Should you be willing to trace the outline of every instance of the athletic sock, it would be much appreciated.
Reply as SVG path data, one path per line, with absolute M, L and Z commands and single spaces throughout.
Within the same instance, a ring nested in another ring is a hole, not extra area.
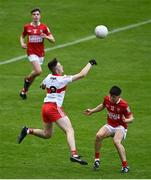
M 71 155 L 74 157 L 78 157 L 77 151 L 76 150 L 72 150 L 74 151 L 71 151 Z
M 122 167 L 127 167 L 128 166 L 127 161 L 122 161 Z
M 99 159 L 100 157 L 100 153 L 99 152 L 95 152 L 95 159 Z
M 29 90 L 28 89 L 32 83 L 33 81 L 33 77 L 26 77 L 24 80 L 24 87 L 22 91 L 22 92 L 26 92 L 25 93 Z
M 26 76 L 25 81 L 29 82 L 32 82 L 33 81 L 33 77 L 27 77 Z
M 27 134 L 33 134 L 33 129 L 29 128 L 28 127 Z

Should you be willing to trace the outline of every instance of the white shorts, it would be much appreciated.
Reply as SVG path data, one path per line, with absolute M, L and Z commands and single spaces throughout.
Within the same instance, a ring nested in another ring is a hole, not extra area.
M 34 54 L 30 55 L 29 54 L 28 58 L 30 62 L 37 61 L 38 61 L 39 64 L 42 65 L 44 60 L 44 57 L 40 57 Z
M 114 136 L 116 131 L 120 129 L 123 133 L 123 139 L 127 138 L 126 137 L 127 131 L 127 129 L 126 129 L 122 126 L 121 125 L 116 127 L 113 127 L 107 124 L 104 126 L 111 132 L 111 136 Z

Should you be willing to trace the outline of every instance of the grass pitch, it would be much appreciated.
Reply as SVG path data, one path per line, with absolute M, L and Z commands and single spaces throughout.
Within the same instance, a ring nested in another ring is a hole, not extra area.
M 150 141 L 150 127 L 151 112 L 150 103 L 151 75 L 150 46 L 151 38 L 150 34 L 151 24 L 148 24 L 113 34 L 111 34 L 105 39 L 93 39 L 74 45 L 47 52 L 43 68 L 44 72 L 34 83 L 29 92 L 29 96 L 27 101 L 22 101 L 19 97 L 19 92 L 22 86 L 24 76 L 30 72 L 31 68 L 26 58 L 12 63 L 0 65 L 0 161 L 0 179 L 12 178 L 17 179 L 30 178 L 55 179 L 53 178 L 72 179 L 99 179 L 104 178 L 125 179 L 137 179 L 141 178 L 146 179 L 151 178 L 150 161 L 151 148 Z M 151 0 L 83 0 L 65 0 L 59 1 L 55 0 L 49 1 L 32 0 L 22 1 L 18 0 L 14 1 L 9 0 L 5 1 L 0 0 L 0 20 L 1 30 L 0 37 L 1 41 L 0 52 L 0 62 L 26 54 L 21 48 L 19 42 L 19 37 L 25 23 L 30 22 L 30 10 L 34 7 L 40 7 L 42 11 L 42 21 L 48 25 L 56 38 L 56 46 L 70 42 L 93 35 L 94 27 L 99 24 L 104 24 L 111 30 L 137 23 L 145 21 L 150 19 L 150 14 Z M 58 127 L 55 127 L 54 135 L 52 139 L 46 140 L 28 136 L 19 146 L 15 141 L 23 125 L 34 127 L 41 128 L 41 117 L 40 115 L 41 107 L 45 93 L 39 88 L 39 84 L 48 73 L 47 66 L 48 60 L 55 57 L 59 58 L 64 67 L 66 74 L 73 74 L 79 72 L 84 65 L 92 58 L 97 58 L 98 66 L 93 68 L 86 78 L 69 86 L 65 99 L 64 108 L 72 122 L 75 132 L 77 147 L 80 154 L 89 162 L 89 166 L 83 166 L 69 161 L 69 152 L 65 136 Z M 100 127 L 106 122 L 106 112 L 97 113 L 89 117 L 84 116 L 82 112 L 85 108 L 93 107 L 100 103 L 110 88 L 114 84 L 119 85 L 123 91 L 122 95 L 129 103 L 135 118 L 134 123 L 129 126 L 127 138 L 124 143 L 127 153 L 127 159 L 131 169 L 130 173 L 126 174 L 120 174 L 120 161 L 111 139 L 106 139 L 103 143 L 101 169 L 95 173 L 92 169 L 92 165 L 94 156 L 94 144 L 95 134 Z M 52 46 L 46 42 L 46 49 Z

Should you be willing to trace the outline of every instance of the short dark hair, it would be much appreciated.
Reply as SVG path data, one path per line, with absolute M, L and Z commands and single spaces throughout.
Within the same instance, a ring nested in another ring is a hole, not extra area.
M 41 12 L 40 8 L 33 8 L 35 9 L 31 10 L 31 14 L 34 12 L 38 11 L 40 14 Z
M 110 90 L 109 92 L 111 96 L 116 95 L 114 96 L 119 96 L 120 95 L 122 91 L 121 90 L 118 86 L 113 86 Z
M 57 58 L 52 59 L 54 60 L 49 61 L 48 66 L 49 70 L 54 73 L 55 68 L 58 62 Z

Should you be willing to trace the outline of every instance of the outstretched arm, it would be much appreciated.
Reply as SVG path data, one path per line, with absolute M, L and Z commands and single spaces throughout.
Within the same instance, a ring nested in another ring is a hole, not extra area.
M 103 104 L 99 104 L 98 106 L 92 109 L 88 109 L 84 110 L 84 114 L 86 115 L 90 115 L 96 112 L 97 112 L 101 111 L 105 108 Z
M 72 76 L 72 81 L 75 81 L 85 77 L 86 76 L 93 65 L 97 65 L 97 64 L 96 60 L 93 59 L 89 61 L 89 62 L 79 73 Z

